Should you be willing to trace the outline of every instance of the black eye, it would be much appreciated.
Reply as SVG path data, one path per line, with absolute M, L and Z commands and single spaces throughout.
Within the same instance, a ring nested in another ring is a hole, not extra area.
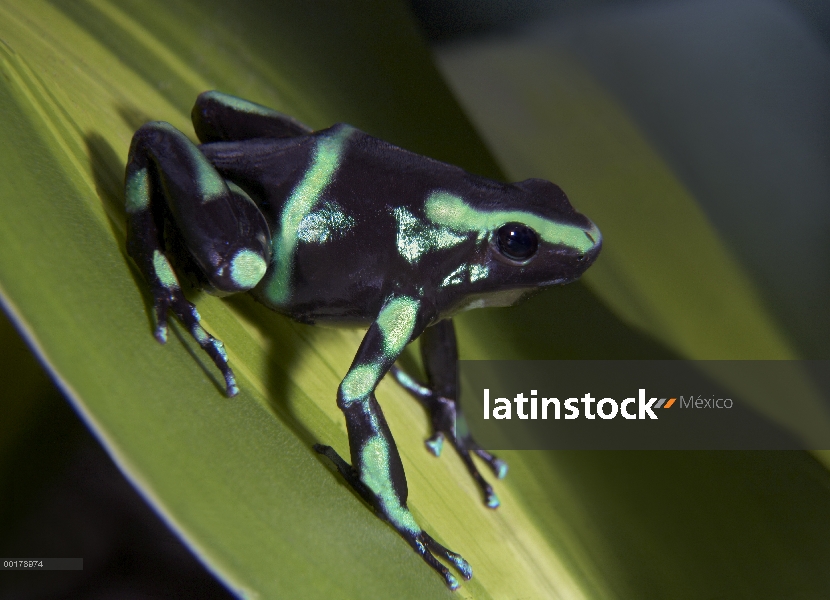
M 508 223 L 500 228 L 497 233 L 499 250 L 506 257 L 516 261 L 524 261 L 534 255 L 538 247 L 538 241 L 536 233 L 528 227 L 519 223 Z

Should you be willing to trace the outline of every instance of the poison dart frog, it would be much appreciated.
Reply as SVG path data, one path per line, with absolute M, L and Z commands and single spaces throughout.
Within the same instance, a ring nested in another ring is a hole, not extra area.
M 152 290 L 158 342 L 166 342 L 168 311 L 176 316 L 224 375 L 228 397 L 239 391 L 222 342 L 203 329 L 197 309 L 184 296 L 172 260 L 181 252 L 205 289 L 222 295 L 246 292 L 268 307 L 303 323 L 362 324 L 369 327 L 337 391 L 337 405 L 345 416 L 351 464 L 326 445 L 313 448 L 330 459 L 344 479 L 455 590 L 459 582 L 439 557 L 469 580 L 473 569 L 460 555 L 442 546 L 420 527 L 407 507 L 408 485 L 396 445 L 374 393 L 379 381 L 388 371 L 427 409 L 434 432 L 425 445 L 437 456 L 445 439 L 452 444 L 480 488 L 488 508 L 500 505 L 491 485 L 482 476 L 470 455 L 478 455 L 500 479 L 508 466 L 474 442 L 456 400 L 457 344 L 451 316 L 469 308 L 510 305 L 539 288 L 573 282 L 594 262 L 601 248 L 601 233 L 589 219 L 575 211 L 558 185 L 539 179 L 503 183 L 473 175 L 455 166 L 417 155 L 343 124 L 316 131 L 267 107 L 211 90 L 199 95 L 191 115 L 199 146 L 166 122 L 147 122 L 133 135 L 126 172 L 127 249 Z M 406 345 L 418 336 L 428 382 L 423 385 L 393 365 Z

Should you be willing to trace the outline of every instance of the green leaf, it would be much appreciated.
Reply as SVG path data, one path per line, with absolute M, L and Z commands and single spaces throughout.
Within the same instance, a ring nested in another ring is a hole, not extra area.
M 376 518 L 310 446 L 320 440 L 348 454 L 344 422 L 334 403 L 335 391 L 359 344 L 361 333 L 296 325 L 244 297 L 222 300 L 194 293 L 206 327 L 226 343 L 243 392 L 235 399 L 223 397 L 218 372 L 175 325 L 165 348 L 153 341 L 150 302 L 141 278 L 124 251 L 123 169 L 131 134 L 145 120 L 162 119 L 189 133 L 188 113 L 196 94 L 211 87 L 275 107 L 319 128 L 341 120 L 408 148 L 493 177 L 500 173 L 438 76 L 404 6 L 386 2 L 284 2 L 269 8 L 254 2 L 178 2 L 111 0 L 25 2 L 0 1 L 0 161 L 0 298 L 35 351 L 123 471 L 212 571 L 240 595 L 250 597 L 452 597 L 441 582 L 393 530 Z M 672 464 L 635 454 L 508 452 L 510 474 L 495 484 L 503 505 L 497 512 L 485 509 L 460 460 L 451 451 L 437 461 L 422 447 L 429 428 L 421 408 L 392 384 L 384 381 L 377 392 L 405 462 L 413 512 L 423 527 L 471 561 L 476 575 L 455 597 L 498 598 L 709 597 L 727 592 L 821 597 L 828 588 L 816 573 L 830 556 L 815 551 L 806 569 L 774 567 L 775 554 L 804 557 L 803 536 L 816 548 L 828 535 L 827 476 L 801 454 L 791 460 L 753 455 L 732 463 L 719 459 Z M 468 358 L 675 357 L 664 337 L 647 335 L 618 318 L 586 286 L 578 284 L 540 295 L 516 310 L 471 312 L 458 322 L 462 354 Z M 777 465 L 780 506 L 762 503 L 761 477 Z M 628 312 L 611 302 L 617 314 L 673 317 L 662 304 Z M 758 335 L 767 349 L 783 348 L 773 328 Z M 740 544 L 761 522 L 776 530 Z M 762 541 L 767 562 L 755 559 L 754 550 Z M 735 573 L 758 583 L 729 584 Z M 581 203 L 590 216 L 604 209 Z M 666 508 L 654 511 L 652 499 L 661 498 Z M 683 335 L 692 336 L 682 323 L 671 324 Z M 756 486 L 745 486 L 754 468 Z M 724 545 L 723 530 L 734 534 Z M 767 576 L 753 579 L 760 566 Z
M 299 2 L 264 8 L 251 1 L 226 8 L 220 2 L 38 1 L 0 4 L 0 157 L 6 175 L 0 179 L 0 292 L 4 306 L 71 402 L 133 483 L 211 570 L 244 597 L 416 597 L 449 595 L 442 582 L 390 527 L 378 520 L 310 446 L 322 440 L 348 456 L 344 421 L 334 402 L 335 391 L 359 344 L 361 332 L 312 328 L 288 322 L 245 297 L 226 300 L 195 294 L 205 327 L 225 342 L 243 393 L 231 400 L 223 396 L 217 372 L 176 325 L 165 348 L 154 342 L 148 293 L 124 250 L 123 169 L 131 134 L 143 120 L 162 119 L 189 133 L 188 110 L 198 91 L 215 88 L 273 106 L 318 127 L 343 120 L 404 146 L 491 175 L 499 173 L 441 81 L 403 5 L 366 2 L 358 6 Z M 406 465 L 412 510 L 420 523 L 446 545 L 462 553 L 474 566 L 475 578 L 462 586 L 460 597 L 600 597 L 608 595 L 590 553 L 568 523 L 581 519 L 575 501 L 567 518 L 547 514 L 548 494 L 538 491 L 536 473 L 546 458 L 513 453 L 510 458 L 515 474 L 496 487 L 504 506 L 496 512 L 486 509 L 459 458 L 451 453 L 437 461 L 422 447 L 429 430 L 424 411 L 398 388 L 384 381 L 378 394 Z

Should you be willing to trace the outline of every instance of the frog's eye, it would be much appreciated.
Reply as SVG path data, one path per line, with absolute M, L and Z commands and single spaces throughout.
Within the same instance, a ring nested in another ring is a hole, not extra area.
M 509 223 L 502 226 L 497 232 L 498 246 L 501 253 L 506 257 L 512 260 L 519 261 L 525 261 L 534 255 L 538 247 L 538 239 L 536 233 L 530 228 L 520 223 Z

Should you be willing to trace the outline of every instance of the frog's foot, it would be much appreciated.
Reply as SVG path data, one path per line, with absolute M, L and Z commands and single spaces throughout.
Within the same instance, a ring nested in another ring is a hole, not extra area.
M 507 473 L 508 468 L 507 464 L 479 446 L 470 434 L 465 420 L 455 400 L 441 396 L 419 383 L 395 365 L 389 371 L 401 385 L 427 409 L 430 415 L 434 433 L 425 443 L 428 450 L 435 456 L 440 456 L 444 440 L 448 439 L 456 449 L 471 475 L 481 489 L 487 506 L 494 509 L 499 506 L 500 502 L 491 485 L 484 479 L 472 459 L 471 454 L 476 454 L 488 464 L 498 479 L 503 479 Z
M 361 481 L 358 471 L 343 459 L 329 446 L 315 444 L 313 449 L 329 458 L 349 485 L 369 504 L 373 507 L 378 516 L 391 524 L 428 565 L 441 575 L 448 587 L 454 591 L 460 586 L 457 578 L 435 556 L 442 558 L 454 566 L 464 579 L 469 580 L 472 576 L 472 569 L 465 559 L 458 554 L 447 549 L 419 527 L 406 506 L 397 506 L 392 510 L 365 484 Z
M 155 338 L 164 345 L 167 340 L 167 314 L 170 310 L 187 329 L 199 345 L 211 358 L 224 377 L 226 385 L 226 394 L 230 397 L 235 396 L 239 390 L 237 386 L 234 374 L 228 363 L 228 358 L 223 343 L 208 333 L 200 324 L 200 317 L 194 305 L 187 301 L 181 289 L 177 285 L 168 287 L 160 286 L 153 291 L 156 322 Z

